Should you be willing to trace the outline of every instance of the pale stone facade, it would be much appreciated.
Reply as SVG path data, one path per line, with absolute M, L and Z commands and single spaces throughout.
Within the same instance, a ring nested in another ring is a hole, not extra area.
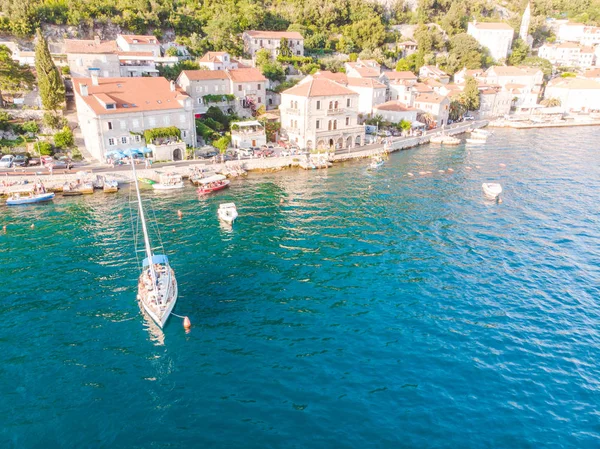
M 436 94 L 420 94 L 415 97 L 413 107 L 418 109 L 424 113 L 428 113 L 435 117 L 436 121 L 436 127 L 440 127 L 448 123 L 450 100 L 446 97 Z
M 514 30 L 508 25 L 504 23 L 480 22 L 469 22 L 467 33 L 473 37 L 483 46 L 489 49 L 491 57 L 498 61 L 507 58 L 512 45 Z
M 600 110 L 600 82 L 590 78 L 555 78 L 549 82 L 545 90 L 545 98 L 555 98 L 561 101 L 560 108 L 566 112 L 587 112 Z
M 204 67 L 210 70 L 226 70 L 237 69 L 239 68 L 239 64 L 237 60 L 232 59 L 230 55 L 226 52 L 207 52 L 198 60 L 198 64 L 202 67 Z
M 592 47 L 588 47 L 571 42 L 566 42 L 559 44 L 545 44 L 540 47 L 538 53 L 539 56 L 548 60 L 554 65 L 566 67 L 571 67 L 588 68 L 594 66 L 595 58 L 594 50 Z
M 231 122 L 231 129 L 232 144 L 234 148 L 242 148 L 259 147 L 267 144 L 266 133 L 264 127 L 259 121 L 248 121 L 246 122 Z
M 331 149 L 340 150 L 363 145 L 365 140 L 365 127 L 358 124 L 358 102 L 359 94 L 335 82 L 325 78 L 314 78 L 309 76 L 300 83 L 282 93 L 281 116 L 282 133 L 286 135 L 290 142 L 308 150 L 317 149 Z
M 304 56 L 304 38 L 300 33 L 296 32 L 262 31 L 250 30 L 243 32 L 242 37 L 244 44 L 244 51 L 254 60 L 257 52 L 262 49 L 268 50 L 275 59 L 278 56 L 282 38 L 287 39 L 290 50 L 294 56 Z
M 185 157 L 185 147 L 195 145 L 195 126 L 191 98 L 167 80 L 163 78 L 74 78 L 73 80 L 78 122 L 85 140 L 85 146 L 92 156 L 101 161 L 105 161 L 107 152 L 142 147 L 146 144 L 143 135 L 144 131 L 153 128 L 175 126 L 181 130 L 181 144 L 172 146 L 171 159 L 176 160 Z

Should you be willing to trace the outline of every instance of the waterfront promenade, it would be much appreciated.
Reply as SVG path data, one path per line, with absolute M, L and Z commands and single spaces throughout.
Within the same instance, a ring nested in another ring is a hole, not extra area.
M 94 177 L 98 174 L 106 175 L 115 179 L 120 183 L 128 183 L 132 181 L 131 168 L 127 165 L 108 167 L 104 165 L 84 165 L 69 172 L 62 170 L 57 170 L 51 175 L 45 171 L 40 171 L 39 167 L 14 171 L 10 170 L 0 174 L 0 181 L 4 181 L 0 186 L 0 195 L 7 195 L 17 192 L 29 192 L 33 187 L 33 180 L 40 179 L 49 190 L 61 192 L 63 184 L 76 180 L 80 176 L 82 171 L 88 172 L 88 176 Z M 160 173 L 171 172 L 187 177 L 192 167 L 203 166 L 209 171 L 219 172 L 232 165 L 240 166 L 247 171 L 276 171 L 292 167 L 299 167 L 305 155 L 293 155 L 276 157 L 244 159 L 220 163 L 209 160 L 189 160 L 156 164 L 149 169 L 137 168 L 138 176 L 158 180 Z M 394 137 L 386 138 L 389 143 L 375 143 L 339 151 L 329 155 L 329 160 L 334 163 L 356 159 L 367 158 L 385 151 L 394 152 L 426 144 L 430 141 L 431 137 L 442 132 L 448 135 L 455 135 L 464 133 L 473 128 L 480 128 L 488 125 L 487 120 L 454 124 L 443 129 L 439 128 L 427 131 L 422 136 Z

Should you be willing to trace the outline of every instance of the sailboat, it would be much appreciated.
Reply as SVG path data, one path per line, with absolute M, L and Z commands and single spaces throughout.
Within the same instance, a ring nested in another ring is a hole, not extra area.
M 147 313 L 156 323 L 161 328 L 165 325 L 177 300 L 178 292 L 178 287 L 174 271 L 170 266 L 166 254 L 154 254 L 151 246 L 142 203 L 139 186 L 135 170 L 135 166 L 132 160 L 133 178 L 135 184 L 140 220 L 144 237 L 145 253 L 145 257 L 142 263 L 142 271 L 139 277 L 138 286 L 138 299 Z

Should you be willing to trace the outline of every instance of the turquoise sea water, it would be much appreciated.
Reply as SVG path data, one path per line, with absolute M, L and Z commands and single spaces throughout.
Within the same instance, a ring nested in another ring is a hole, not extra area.
M 600 448 L 600 296 L 600 245 L 598 128 L 520 132 L 497 130 L 484 149 L 424 147 L 396 154 L 377 172 L 366 172 L 367 161 L 353 162 L 324 171 L 287 171 L 235 181 L 228 191 L 200 200 L 191 187 L 182 192 L 159 194 L 146 189 L 144 196 L 153 199 L 165 246 L 178 276 L 180 296 L 175 313 L 190 316 L 194 327 L 186 334 L 179 319 L 172 317 L 162 334 L 145 321 L 135 300 L 137 271 L 129 219 L 128 193 L 56 199 L 53 204 L 19 208 L 0 207 L 0 224 L 8 227 L 0 242 L 0 448 L 165 448 L 184 447 L 237 448 L 509 448 Z M 240 216 L 232 230 L 220 226 L 215 216 L 218 203 L 235 200 Z M 483 200 L 481 182 L 500 181 L 506 190 L 502 205 Z

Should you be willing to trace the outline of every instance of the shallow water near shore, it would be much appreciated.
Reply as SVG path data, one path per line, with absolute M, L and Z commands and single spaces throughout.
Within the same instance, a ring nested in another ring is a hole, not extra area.
M 129 216 L 129 192 L 56 199 L 53 204 L 14 208 L 0 207 L 0 220 L 8 232 L 0 235 L 0 448 L 164 448 L 168 447 L 255 448 L 426 448 L 597 448 L 600 444 L 600 305 L 600 248 L 598 128 L 525 131 L 495 130 L 486 147 L 441 147 L 433 145 L 396 153 L 377 171 L 366 171 L 367 161 L 348 162 L 323 171 L 289 170 L 267 175 L 251 174 L 222 193 L 200 199 L 191 186 L 180 192 L 158 193 L 144 187 L 144 198 L 151 198 L 164 243 L 178 278 L 180 294 L 175 313 L 191 317 L 193 328 L 186 334 L 178 318 L 172 317 L 162 333 L 144 319 L 135 300 L 138 271 Z M 232 229 L 217 223 L 217 204 L 234 200 L 240 215 Z M 483 200 L 481 182 L 500 182 L 504 188 L 502 205 Z

